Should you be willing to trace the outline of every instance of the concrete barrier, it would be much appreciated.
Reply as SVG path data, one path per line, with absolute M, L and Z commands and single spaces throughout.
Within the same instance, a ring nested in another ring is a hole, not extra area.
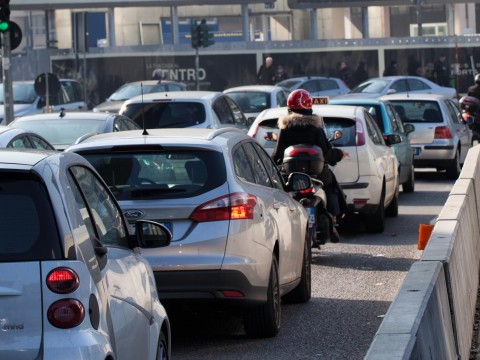
M 365 357 L 366 360 L 387 359 L 469 359 L 477 294 L 479 284 L 480 260 L 480 145 L 470 149 L 459 177 L 438 217 L 427 245 L 420 260 L 413 264 L 379 328 Z

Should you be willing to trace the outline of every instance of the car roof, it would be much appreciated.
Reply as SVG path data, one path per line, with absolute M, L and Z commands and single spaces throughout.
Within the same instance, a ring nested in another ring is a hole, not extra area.
M 313 105 L 312 109 L 314 113 L 322 116 L 335 117 L 345 116 L 346 117 L 354 117 L 358 106 L 346 105 Z M 264 110 L 258 118 L 260 119 L 271 118 L 278 118 L 287 114 L 288 114 L 287 107 L 278 107 Z
M 27 149 L 24 148 L 20 149 L 0 149 L 0 168 L 6 168 L 10 167 L 3 164 L 20 165 L 33 167 L 36 164 L 49 156 L 53 154 L 60 154 L 55 151 L 39 150 Z
M 241 86 L 229 88 L 224 90 L 223 92 L 225 93 L 239 91 L 257 91 L 270 92 L 276 89 L 281 90 L 286 90 L 282 87 L 273 85 L 243 85 L 245 86 Z
M 142 102 L 150 102 L 169 99 L 172 100 L 210 100 L 224 93 L 219 92 L 209 91 L 178 91 L 176 92 L 160 92 L 148 93 L 143 95 L 139 95 L 132 98 L 126 101 L 125 104 L 135 103 Z
M 67 111 L 63 112 L 63 116 L 61 116 L 62 112 L 43 113 L 23 116 L 18 118 L 13 121 L 16 122 L 20 122 L 24 120 L 54 120 L 56 119 L 61 120 L 80 120 L 85 119 L 98 120 L 105 121 L 113 116 L 120 116 L 116 114 L 104 112 L 82 111 Z
M 384 100 L 407 100 L 411 99 L 416 100 L 436 100 L 436 101 L 444 99 L 450 99 L 449 97 L 443 94 L 435 94 L 415 93 L 396 93 L 398 94 L 393 94 L 381 96 L 379 99 Z
M 204 145 L 211 143 L 214 139 L 218 144 L 215 146 L 219 152 L 224 150 L 224 144 L 230 139 L 235 139 L 235 143 L 242 139 L 250 139 L 246 132 L 240 129 L 234 128 L 207 129 L 205 128 L 165 128 L 163 129 L 147 129 L 148 134 L 144 135 L 142 130 L 135 130 L 98 134 L 87 139 L 79 144 L 70 146 L 66 151 L 75 151 L 84 148 L 97 147 L 101 148 L 119 146 L 126 145 L 124 146 L 139 144 L 145 145 L 161 144 L 194 146 L 199 144 Z
M 142 84 L 147 85 L 169 84 L 178 84 L 185 85 L 184 83 L 176 81 L 168 80 L 138 80 L 136 81 L 127 82 L 121 86 L 122 87 L 126 85 L 130 85 L 133 84 L 138 85 Z

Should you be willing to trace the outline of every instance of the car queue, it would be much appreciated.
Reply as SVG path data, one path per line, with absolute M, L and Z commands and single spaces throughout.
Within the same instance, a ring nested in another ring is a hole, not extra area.
M 0 151 L 0 171 L 13 173 L 35 169 L 35 179 L 51 198 L 46 202 L 69 209 L 63 211 L 76 220 L 60 220 L 69 223 L 69 236 L 57 240 L 58 252 L 53 260 L 62 262 L 62 269 L 70 269 L 69 261 L 80 263 L 62 274 L 70 279 L 55 278 L 57 289 L 46 283 L 43 291 L 50 301 L 62 301 L 63 297 L 50 294 L 67 294 L 75 305 L 62 303 L 55 309 L 38 309 L 37 317 L 45 323 L 43 331 L 50 334 L 59 329 L 73 328 L 79 331 L 101 331 L 105 325 L 115 336 L 115 340 L 98 337 L 91 341 L 108 350 L 103 356 L 115 355 L 119 360 L 128 353 L 127 345 L 136 346 L 147 337 L 155 339 L 144 358 L 170 358 L 171 335 L 169 320 L 160 302 L 172 304 L 181 301 L 218 303 L 242 309 L 246 334 L 251 337 L 274 337 L 281 328 L 282 302 L 304 303 L 309 301 L 311 292 L 311 249 L 307 241 L 308 216 L 303 207 L 290 196 L 289 192 L 302 186 L 295 178 L 285 181 L 270 156 L 276 141 L 268 134 L 278 132 L 277 119 L 288 112 L 282 99 L 249 121 L 240 105 L 227 94 L 212 92 L 179 91 L 154 93 L 138 96 L 124 102 L 119 115 L 134 120 L 129 128 L 110 127 L 106 134 L 94 134 L 89 130 L 70 139 L 59 149 L 72 154 L 59 161 L 54 154 L 33 150 L 17 156 L 15 150 Z M 346 194 L 349 215 L 360 215 L 368 232 L 377 233 L 385 231 L 385 216 L 398 216 L 400 185 L 404 192 L 413 192 L 415 187 L 414 167 L 434 167 L 451 177 L 457 177 L 471 143 L 471 132 L 461 120 L 461 110 L 448 96 L 413 94 L 406 96 L 389 94 L 377 99 L 348 98 L 313 107 L 313 112 L 323 118 L 327 135 L 335 146 L 345 150 L 349 157 L 332 168 Z M 87 251 L 94 253 L 101 270 L 116 254 L 117 245 L 125 248 L 125 256 L 136 256 L 130 269 L 118 263 L 123 270 L 119 276 L 113 268 L 108 276 L 131 286 L 117 294 L 111 287 L 103 294 L 89 279 L 90 288 L 78 287 L 79 276 L 93 276 L 93 271 L 80 261 Z M 118 311 L 129 316 L 144 316 L 155 324 L 133 336 L 122 326 Z M 63 172 L 55 175 L 69 179 L 47 180 L 38 170 L 43 163 L 53 169 L 61 160 Z M 98 204 L 90 204 L 89 192 L 103 194 L 102 201 L 111 201 L 107 212 Z M 22 192 L 7 183 L 0 188 L 6 199 Z M 78 211 L 63 197 L 51 193 L 56 183 L 58 192 L 75 199 Z M 10 315 L 5 322 L 18 327 L 22 320 Z M 59 314 L 66 308 L 77 313 L 69 320 Z M 432 134 L 424 134 L 423 123 L 436 126 Z M 4 239 L 1 253 L 7 254 L 14 250 Z M 143 283 L 142 294 L 127 300 L 131 292 L 138 292 L 139 283 Z M 42 261 L 29 252 L 27 257 L 17 261 Z M 11 291 L 22 293 L 23 284 L 11 285 Z M 37 351 L 49 352 L 48 343 L 42 343 Z M 97 189 L 86 190 L 88 176 Z M 28 242 L 35 234 L 25 233 L 22 241 Z M 109 313 L 102 301 L 107 301 L 115 311 Z M 425 109 L 433 106 L 438 111 L 433 116 Z M 121 345 L 123 337 L 131 337 L 131 343 Z M 333 139 L 333 132 L 342 131 L 341 138 Z M 31 147 L 35 146 L 13 146 L 10 141 L 5 148 Z M 111 239 L 124 238 L 123 243 L 117 244 Z M 136 280 L 130 272 L 149 281 Z M 48 213 L 53 224 L 59 220 Z M 66 328 L 58 321 L 69 321 Z M 105 216 L 116 220 L 109 224 Z M 8 304 L 14 313 L 16 304 Z M 1 225 L 6 228 L 9 224 L 4 220 Z M 0 277 L 0 286 L 7 280 Z

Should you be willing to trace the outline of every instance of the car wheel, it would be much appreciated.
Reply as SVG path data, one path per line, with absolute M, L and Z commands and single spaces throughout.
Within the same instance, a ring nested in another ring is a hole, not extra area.
M 397 186 L 397 189 L 391 202 L 388 206 L 385 211 L 385 215 L 389 217 L 396 217 L 398 214 L 398 206 L 399 206 L 398 202 L 399 190 Z
M 261 337 L 271 337 L 276 335 L 279 330 L 281 322 L 281 301 L 279 284 L 278 265 L 277 258 L 273 255 L 267 292 L 267 302 L 259 307 L 247 311 L 244 316 L 244 325 L 247 336 L 256 338 Z
M 461 171 L 460 156 L 459 150 L 457 150 L 455 157 L 452 162 L 450 166 L 446 168 L 446 174 L 448 179 L 457 179 Z
M 304 251 L 302 267 L 301 272 L 301 279 L 299 284 L 289 293 L 283 297 L 283 300 L 290 303 L 305 303 L 309 301 L 311 297 L 311 246 L 309 244 L 308 233 L 307 236 L 304 247 Z
M 402 184 L 402 191 L 406 193 L 409 193 L 414 192 L 415 184 L 415 172 L 413 164 L 412 165 L 410 171 L 410 173 L 408 179 L 405 183 Z
M 162 332 L 159 337 L 157 349 L 156 360 L 167 360 L 169 359 L 168 354 L 168 342 L 167 342 L 165 334 Z
M 380 199 L 379 204 L 376 210 L 373 214 L 364 214 L 364 220 L 366 231 L 370 233 L 380 233 L 384 231 L 385 213 L 384 201 L 385 195 L 384 189 L 382 189 L 382 194 Z

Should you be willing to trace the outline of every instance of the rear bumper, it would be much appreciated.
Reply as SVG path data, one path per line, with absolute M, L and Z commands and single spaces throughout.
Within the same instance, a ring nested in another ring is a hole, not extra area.
M 412 144 L 412 146 L 418 155 L 414 155 L 414 167 L 444 167 L 450 165 L 455 156 L 456 152 L 455 147 L 451 144 L 432 144 L 428 145 L 416 144 Z
M 242 306 L 246 307 L 261 305 L 267 301 L 267 287 L 259 286 L 253 286 L 244 274 L 235 270 L 190 270 L 186 271 L 164 271 L 154 272 L 159 298 L 162 300 L 197 300 L 204 302 L 219 302 L 227 305 Z M 243 297 L 229 297 L 225 295 L 223 291 L 234 291 L 243 293 Z

